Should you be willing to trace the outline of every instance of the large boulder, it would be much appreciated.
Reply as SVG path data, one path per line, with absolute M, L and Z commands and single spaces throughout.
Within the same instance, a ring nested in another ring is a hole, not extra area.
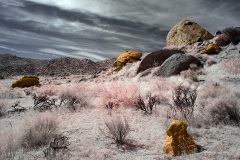
M 115 62 L 114 61 L 113 67 L 113 71 L 117 71 L 121 70 L 123 66 L 124 66 L 128 63 L 132 63 L 136 61 L 140 61 L 141 59 L 142 53 L 135 51 L 126 51 L 122 53 L 121 53 Z
M 153 52 L 147 55 L 142 61 L 139 66 L 138 71 L 137 69 L 137 74 L 146 70 L 150 68 L 162 65 L 163 62 L 168 58 L 173 55 L 177 53 L 184 53 L 183 51 L 177 50 L 172 50 L 164 49 L 166 50 L 161 50 Z
M 18 87 L 21 88 L 35 86 L 35 85 L 38 86 L 40 85 L 39 80 L 39 78 L 34 76 L 30 76 L 28 77 L 24 77 L 18 80 L 12 84 L 12 88 Z
M 166 141 L 164 149 L 164 152 L 173 156 L 180 156 L 184 154 L 190 154 L 198 152 L 198 147 L 195 143 L 192 138 L 187 132 L 187 125 L 185 122 L 178 120 L 174 120 L 172 124 L 169 127 L 166 133 Z
M 193 56 L 185 54 L 180 54 L 178 53 L 173 55 L 164 61 L 164 62 L 160 67 L 157 73 L 157 76 L 168 77 L 175 75 L 177 75 L 181 72 L 190 68 L 190 64 L 196 64 L 197 66 L 201 66 L 201 64 L 200 60 L 199 60 Z
M 214 36 L 205 29 L 196 23 L 192 21 L 188 20 L 182 20 L 173 27 L 169 32 L 166 39 L 167 45 L 173 45 L 182 46 L 191 45 L 195 43 L 196 42 L 200 42 L 206 40 L 212 39 L 213 37 Z

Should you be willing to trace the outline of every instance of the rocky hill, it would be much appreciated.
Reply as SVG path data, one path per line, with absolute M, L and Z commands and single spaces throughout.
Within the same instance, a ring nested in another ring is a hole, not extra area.
M 3 79 L 3 77 L 19 75 L 38 75 L 63 76 L 67 76 L 73 74 L 93 74 L 91 75 L 98 73 L 111 67 L 115 59 L 111 59 L 98 62 L 94 62 L 88 59 L 78 59 L 66 57 L 67 58 L 61 58 L 50 60 L 38 60 L 26 58 L 18 57 L 14 55 L 10 54 L 0 54 L 0 75 Z

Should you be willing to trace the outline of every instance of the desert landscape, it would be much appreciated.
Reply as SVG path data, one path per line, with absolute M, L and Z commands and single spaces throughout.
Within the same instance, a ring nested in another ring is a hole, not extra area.
M 187 55 L 197 55 L 203 59 L 205 63 L 200 67 L 192 63 L 188 69 L 183 71 L 179 74 L 167 77 L 157 76 L 160 66 L 153 66 L 148 72 L 136 74 L 143 60 L 152 53 L 145 53 L 141 61 L 126 64 L 119 72 L 112 72 L 112 64 L 116 59 L 110 60 L 104 63 L 105 68 L 96 72 L 86 72 L 82 74 L 48 75 L 38 75 L 40 85 L 23 88 L 12 88 L 12 84 L 26 75 L 11 75 L 9 71 L 2 75 L 0 82 L 0 155 L 1 159 L 72 159 L 114 159 L 118 160 L 129 159 L 185 159 L 240 159 L 239 149 L 240 145 L 240 131 L 239 127 L 240 121 L 240 86 L 239 53 L 240 47 L 239 43 L 226 45 L 219 54 L 199 54 L 198 48 L 193 45 L 182 48 L 175 46 L 166 46 L 161 52 L 168 52 L 172 50 L 181 50 Z M 187 132 L 199 147 L 196 153 L 188 154 L 184 151 L 177 156 L 172 156 L 164 152 L 164 148 L 166 141 L 166 132 L 170 124 L 176 119 L 184 121 L 188 124 Z M 188 100 L 187 106 L 181 108 L 177 101 L 181 101 Z M 185 98 L 176 99 L 177 94 L 185 94 Z

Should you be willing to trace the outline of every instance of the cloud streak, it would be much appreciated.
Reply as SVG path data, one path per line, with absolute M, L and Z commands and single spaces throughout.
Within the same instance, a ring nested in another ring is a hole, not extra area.
M 78 58 L 88 58 L 96 61 L 108 58 L 116 57 L 122 52 L 126 50 L 135 50 L 143 52 L 151 52 L 162 48 L 165 44 L 165 39 L 168 32 L 176 23 L 183 19 L 189 19 L 198 23 L 214 34 L 216 30 L 234 26 L 239 26 L 238 15 L 240 15 L 238 0 L 232 0 L 231 2 L 220 0 L 211 0 L 207 1 L 201 0 L 194 0 L 190 2 L 186 0 L 166 1 L 168 0 L 153 0 L 149 1 L 141 0 L 132 1 L 124 0 L 104 0 L 100 1 L 96 0 L 87 1 L 83 0 L 23 0 L 20 2 L 17 0 L 1 0 L 0 5 L 0 45 L 6 48 L 0 47 L 0 53 L 8 52 L 19 55 L 19 51 L 26 51 L 26 54 L 22 53 L 21 56 L 44 59 L 49 59 L 66 56 Z M 43 54 L 48 56 L 39 57 Z

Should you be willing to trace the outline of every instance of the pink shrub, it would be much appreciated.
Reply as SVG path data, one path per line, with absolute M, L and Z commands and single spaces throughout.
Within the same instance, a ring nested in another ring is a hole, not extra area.
M 224 34 L 217 35 L 217 36 L 213 38 L 213 43 L 219 46 L 223 45 L 230 41 L 230 37 L 228 35 L 223 33 Z
M 59 88 L 61 88 L 57 85 L 53 84 L 49 84 L 45 85 L 40 86 L 42 87 L 36 88 L 36 90 L 37 92 L 45 94 L 51 96 L 55 95 L 59 92 Z
M 133 107 L 138 97 L 139 93 L 138 87 L 136 84 L 132 84 L 128 83 L 125 81 L 114 81 L 106 84 L 102 84 L 97 86 L 100 87 L 97 92 L 100 99 L 100 102 L 101 106 L 104 106 L 110 102 L 113 102 L 115 108 L 116 107 Z
M 155 80 L 157 81 L 152 81 L 150 88 L 149 86 L 149 91 L 148 91 L 152 96 L 156 96 L 157 102 L 160 103 L 168 103 L 170 101 L 171 97 L 172 90 L 177 86 L 177 83 L 173 81 L 168 79 L 168 80 L 160 77 Z M 170 99 L 169 98 L 170 96 Z
M 221 61 L 220 66 L 222 70 L 224 70 L 233 74 L 239 74 L 240 72 L 240 65 L 239 60 L 240 62 L 240 56 L 235 56 L 235 57 L 228 59 L 224 59 L 226 60 Z
M 208 59 L 206 62 L 206 64 L 210 66 L 216 63 L 217 62 L 213 59 Z
M 160 67 L 156 67 L 151 70 L 151 74 L 152 76 L 156 76 L 157 73 Z
M 184 50 L 184 52 L 190 55 L 191 55 L 195 56 L 200 54 L 198 47 L 194 47 L 193 45 L 189 46 L 185 46 L 183 50 Z
M 168 45 L 164 47 L 164 49 L 173 50 L 181 50 L 182 48 L 182 46 L 177 46 L 173 44 L 169 45 Z

